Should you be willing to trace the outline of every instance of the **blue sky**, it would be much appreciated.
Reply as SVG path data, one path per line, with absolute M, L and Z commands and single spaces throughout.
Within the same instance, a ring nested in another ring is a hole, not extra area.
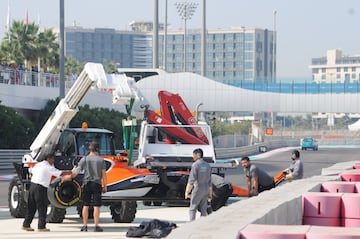
M 274 29 L 274 13 L 276 9 L 276 25 L 278 45 L 277 65 L 278 77 L 286 77 L 297 78 L 302 77 L 311 78 L 309 67 L 311 63 L 311 58 L 325 56 L 328 49 L 342 49 L 343 53 L 351 55 L 360 55 L 360 32 L 357 27 L 360 22 L 360 0 L 354 0 L 275 0 L 207 0 L 207 25 L 208 29 L 239 27 L 243 26 Z M 129 21 L 153 21 L 153 0 L 65 0 L 65 26 L 76 24 L 85 28 L 105 27 L 114 28 L 120 30 L 129 30 Z M 25 19 L 27 11 L 29 21 L 38 23 L 39 19 L 41 28 L 57 27 L 59 23 L 59 0 L 10 0 L 10 6 L 11 18 L 17 20 Z M 176 10 L 175 3 L 187 0 L 168 0 L 168 21 L 170 29 L 178 29 L 183 27 L 183 23 Z M 7 16 L 8 0 L 0 0 L 0 38 L 4 37 Z M 194 16 L 188 23 L 188 28 L 201 28 L 202 0 L 192 0 L 199 4 Z M 159 0 L 159 21 L 164 23 L 165 7 L 165 0 Z

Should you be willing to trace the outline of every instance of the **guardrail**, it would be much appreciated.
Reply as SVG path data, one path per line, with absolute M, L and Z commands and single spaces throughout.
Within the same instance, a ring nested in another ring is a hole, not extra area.
M 231 148 L 216 148 L 215 150 L 217 159 L 226 159 L 237 158 L 245 156 L 252 155 L 264 152 L 270 150 L 283 147 L 295 146 L 299 146 L 299 142 L 296 138 L 291 140 L 281 140 L 271 141 L 254 145 L 241 147 Z
M 14 162 L 21 163 L 23 155 L 30 152 L 29 150 L 25 150 L 19 149 L 21 150 L 15 149 L 1 149 L 0 152 L 0 174 L 5 175 L 3 174 L 8 174 L 15 173 L 14 167 L 13 164 Z

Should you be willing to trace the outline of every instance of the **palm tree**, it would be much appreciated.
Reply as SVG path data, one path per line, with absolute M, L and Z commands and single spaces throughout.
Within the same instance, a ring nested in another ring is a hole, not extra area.
M 57 37 L 53 32 L 51 29 L 45 29 L 44 31 L 39 33 L 38 37 L 37 48 L 38 57 L 40 58 L 42 68 L 46 71 L 50 70 L 54 71 L 58 68 L 59 62 L 59 45 L 57 42 Z
M 4 55 L 9 64 L 12 62 L 18 65 L 24 64 L 25 67 L 32 65 L 37 61 L 37 34 L 39 27 L 35 23 L 31 23 L 25 24 L 24 21 L 13 21 L 10 31 L 6 33 L 5 38 L 3 39 L 9 39 L 11 40 L 2 42 L 1 47 L 2 55 Z
M 65 74 L 68 75 L 75 74 L 79 75 L 81 72 L 85 64 L 78 61 L 74 58 L 71 56 L 65 58 L 65 64 L 64 66 L 65 70 Z

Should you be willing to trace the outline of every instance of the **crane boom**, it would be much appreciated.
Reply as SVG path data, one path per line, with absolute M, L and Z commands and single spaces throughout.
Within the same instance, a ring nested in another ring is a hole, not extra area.
M 58 140 L 63 129 L 66 128 L 78 111 L 78 106 L 91 87 L 98 89 L 105 89 L 111 91 L 113 95 L 112 100 L 112 104 L 122 104 L 126 105 L 133 101 L 138 101 L 139 99 L 135 85 L 135 81 L 124 74 L 105 74 L 102 64 L 94 63 L 86 63 L 83 70 L 73 85 L 63 99 L 61 99 L 57 106 L 50 116 L 38 135 L 30 146 L 31 153 L 24 155 L 23 160 L 24 163 L 42 160 L 46 154 L 52 152 Z

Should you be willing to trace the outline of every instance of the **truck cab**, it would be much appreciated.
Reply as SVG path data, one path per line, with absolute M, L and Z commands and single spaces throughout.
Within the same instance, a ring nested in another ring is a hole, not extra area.
M 114 156 L 115 154 L 114 134 L 110 131 L 105 129 L 87 128 L 68 128 L 63 131 L 55 148 L 55 167 L 61 170 L 70 170 L 74 168 L 77 164 L 81 158 L 89 153 L 88 147 L 90 142 L 94 141 L 98 142 L 100 147 L 99 152 L 99 156 Z

